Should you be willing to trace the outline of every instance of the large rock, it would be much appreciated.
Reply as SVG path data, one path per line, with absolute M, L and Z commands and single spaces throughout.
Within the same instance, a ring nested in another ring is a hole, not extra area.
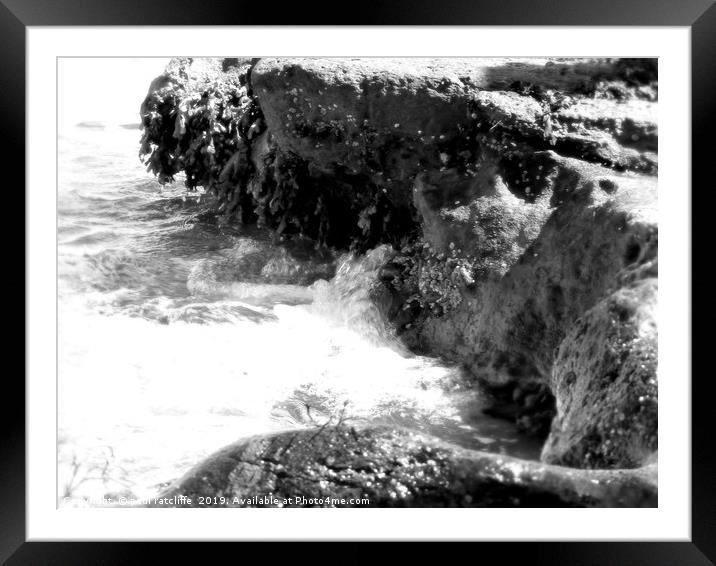
M 495 454 L 466 450 L 408 430 L 379 427 L 357 429 L 342 425 L 252 438 L 240 441 L 221 450 L 196 466 L 159 496 L 172 506 L 201 507 L 200 498 L 209 498 L 209 505 L 223 507 L 290 506 L 307 507 L 587 507 L 652 507 L 657 505 L 656 469 L 653 465 L 637 470 L 594 471 L 573 469 L 547 465 Z M 357 504 L 350 501 L 367 497 L 368 504 Z
M 445 253 L 452 243 L 473 260 L 473 270 L 478 279 L 473 289 L 464 289 L 461 303 L 443 316 L 428 318 L 419 330 L 419 341 L 436 352 L 469 363 L 476 374 L 489 383 L 499 385 L 522 378 L 548 380 L 554 359 L 554 350 L 564 338 L 568 326 L 601 299 L 611 287 L 618 284 L 618 275 L 653 259 L 657 250 L 656 184 L 654 178 L 622 175 L 551 154 L 551 172 L 546 170 L 549 183 L 532 202 L 518 198 L 508 189 L 499 175 L 451 203 L 430 207 L 425 203 L 424 188 L 415 195 L 426 226 L 424 235 L 439 253 Z
M 200 185 L 217 194 L 221 214 L 244 221 L 262 223 L 288 235 L 306 235 L 321 242 L 341 247 L 357 244 L 363 250 L 385 242 L 396 245 L 416 229 L 411 196 L 416 175 L 454 168 L 462 175 L 473 176 L 484 158 L 505 174 L 521 174 L 515 165 L 527 155 L 547 149 L 621 170 L 655 171 L 656 105 L 636 88 L 624 87 L 634 78 L 618 60 L 593 59 L 535 60 L 475 59 L 352 59 L 286 58 L 214 60 L 184 58 L 175 60 L 153 84 L 141 110 L 145 133 L 142 149 L 149 166 L 164 182 L 183 170 L 190 188 Z M 619 98 L 599 85 L 622 84 Z M 507 184 L 520 186 L 518 178 Z
M 419 178 L 414 197 L 423 221 L 423 236 L 430 247 L 428 257 L 411 258 L 410 268 L 398 277 L 404 298 L 406 286 L 418 296 L 429 296 L 431 292 L 451 298 L 438 312 L 422 308 L 414 318 L 395 319 L 403 323 L 403 337 L 416 347 L 467 365 L 477 379 L 496 391 L 506 390 L 518 406 L 516 415 L 527 430 L 547 431 L 551 415 L 538 387 L 547 385 L 556 399 L 557 417 L 543 458 L 575 466 L 604 467 L 638 466 L 656 447 L 656 327 L 653 310 L 656 299 L 657 197 L 655 178 L 620 173 L 548 152 L 532 155 L 545 179 L 529 196 L 511 188 L 495 167 L 486 166 L 475 178 L 461 179 L 447 171 Z M 638 324 L 631 314 L 610 318 L 602 311 L 615 302 L 626 303 L 625 310 L 638 308 Z M 444 277 L 444 266 L 451 261 L 468 274 L 462 278 Z M 636 329 L 649 331 L 649 336 L 634 340 Z M 542 420 L 533 420 L 525 409 L 532 409 Z M 625 374 L 613 384 L 607 376 L 621 375 Z
M 622 466 L 636 467 L 653 457 L 657 447 L 658 417 L 657 358 L 657 330 L 655 316 L 657 297 L 656 259 L 643 266 L 643 273 L 602 300 L 574 323 L 559 347 L 552 372 L 551 386 L 557 401 L 557 415 L 552 424 L 552 430 L 543 450 L 542 459 L 546 462 L 595 468 Z
M 565 152 L 620 168 L 650 169 L 654 163 L 642 163 L 629 147 L 622 145 L 626 129 L 627 145 L 633 145 L 632 137 L 648 131 L 652 141 L 656 130 L 656 106 L 648 100 L 598 101 L 584 96 L 600 78 L 619 75 L 618 64 L 604 60 L 522 61 L 499 59 L 380 59 L 269 58 L 260 60 L 251 72 L 252 87 L 278 146 L 312 163 L 317 169 L 332 173 L 341 168 L 352 173 L 370 173 L 376 182 L 393 188 L 409 184 L 418 171 L 440 168 L 464 139 L 478 122 L 501 133 L 505 131 L 543 147 L 558 144 Z M 401 191 L 392 190 L 396 199 Z
M 364 272 L 376 280 L 367 284 L 379 314 L 387 314 L 410 347 L 461 363 L 482 383 L 517 407 L 512 413 L 525 429 L 549 435 L 543 458 L 579 467 L 638 467 L 656 448 L 656 386 L 654 305 L 657 255 L 656 174 L 658 167 L 656 60 L 558 59 L 551 60 L 270 58 L 258 60 L 178 60 L 154 86 L 143 106 L 147 163 L 162 179 L 184 170 L 190 187 L 202 184 L 216 193 L 221 214 L 268 226 L 285 238 L 308 238 L 322 244 L 365 251 L 388 242 L 397 252 L 384 254 L 386 265 Z

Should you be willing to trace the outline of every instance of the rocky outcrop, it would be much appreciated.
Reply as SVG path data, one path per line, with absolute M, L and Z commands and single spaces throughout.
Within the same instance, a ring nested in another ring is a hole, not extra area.
M 557 400 L 557 415 L 552 424 L 552 431 L 544 447 L 542 459 L 547 462 L 596 468 L 620 466 L 639 466 L 652 457 L 657 449 L 658 410 L 657 373 L 657 330 L 654 312 L 657 292 L 656 258 L 642 267 L 643 273 L 629 273 L 629 281 L 601 301 L 574 323 L 559 347 L 552 372 L 551 386 Z
M 499 133 L 508 130 L 532 141 L 534 145 L 563 147 L 565 153 L 591 157 L 619 168 L 652 168 L 651 155 L 635 155 L 630 147 L 638 143 L 655 150 L 655 107 L 650 101 L 633 98 L 615 105 L 613 101 L 584 96 L 607 77 L 618 78 L 618 64 L 605 61 L 572 60 L 564 63 L 486 59 L 377 59 L 268 58 L 260 60 L 250 74 L 254 92 L 278 146 L 333 174 L 338 167 L 354 173 L 365 172 L 378 177 L 371 180 L 392 187 L 397 194 L 402 181 L 410 184 L 417 171 L 442 167 L 444 159 L 457 159 L 449 150 L 457 142 L 468 147 L 464 135 L 475 127 Z
M 202 186 L 214 194 L 220 218 L 268 226 L 282 239 L 306 239 L 325 246 L 366 251 L 388 243 L 393 249 L 369 286 L 377 308 L 410 347 L 461 363 L 504 404 L 501 413 L 513 417 L 522 429 L 545 436 L 544 461 L 582 468 L 636 468 L 653 459 L 657 447 L 655 318 L 658 239 L 656 177 L 658 166 L 657 81 L 655 60 L 353 59 L 271 58 L 258 60 L 177 60 L 153 85 L 142 109 L 145 132 L 142 149 L 149 168 L 165 180 L 183 172 L 188 187 Z
M 424 236 L 434 254 L 449 254 L 451 246 L 470 258 L 476 283 L 464 289 L 461 302 L 449 311 L 427 319 L 418 332 L 418 338 L 428 347 L 466 362 L 489 383 L 500 385 L 519 378 L 547 378 L 551 370 L 554 351 L 564 336 L 567 326 L 589 309 L 612 287 L 619 284 L 619 275 L 638 268 L 655 257 L 657 248 L 656 186 L 655 179 L 624 175 L 549 154 L 539 155 L 544 165 L 546 184 L 532 203 L 515 197 L 497 175 L 476 191 L 468 190 L 458 196 L 456 202 L 426 206 L 424 193 L 439 191 L 439 186 L 419 186 L 416 198 L 426 220 Z
M 603 471 L 579 470 L 542 464 L 494 454 L 461 449 L 412 431 L 378 427 L 358 429 L 343 425 L 319 429 L 251 438 L 226 447 L 208 458 L 164 491 L 159 498 L 179 506 L 255 507 L 259 506 L 336 507 L 583 507 L 589 506 L 630 507 L 651 507 L 657 504 L 656 467 L 652 465 L 638 470 Z
M 420 230 L 411 199 L 415 175 L 455 167 L 463 174 L 474 175 L 477 163 L 489 149 L 499 150 L 497 168 L 504 168 L 526 151 L 552 148 L 564 155 L 579 155 L 618 169 L 653 170 L 656 162 L 646 153 L 631 148 L 643 135 L 655 140 L 654 108 L 644 87 L 626 88 L 634 80 L 618 62 L 602 60 L 531 61 L 464 59 L 285 59 L 177 60 L 154 82 L 141 109 L 145 131 L 142 149 L 150 169 L 164 181 L 183 171 L 189 188 L 201 185 L 217 193 L 223 215 L 245 221 L 263 223 L 286 235 L 303 234 L 329 245 L 367 249 L 381 242 L 398 244 Z M 602 110 L 595 94 L 614 96 L 609 87 L 622 98 L 619 110 L 601 121 L 595 117 Z
M 614 393 L 607 395 L 603 389 L 618 362 L 602 363 L 584 359 L 577 371 L 581 383 L 591 383 L 596 391 L 591 395 L 592 412 L 584 412 L 584 405 L 570 408 L 565 395 L 572 387 L 560 386 L 563 361 L 576 354 L 574 338 L 565 341 L 565 335 L 573 334 L 597 317 L 589 310 L 612 294 L 634 296 L 632 304 L 641 304 L 641 318 L 650 320 L 653 345 L 656 339 L 653 311 L 656 300 L 657 215 L 655 178 L 623 174 L 548 153 L 533 156 L 540 161 L 545 180 L 532 201 L 515 197 L 498 174 L 479 184 L 464 183 L 462 193 L 452 193 L 447 203 L 431 196 L 444 194 L 440 184 L 417 183 L 416 202 L 425 220 L 424 236 L 433 253 L 450 255 L 453 249 L 469 258 L 470 280 L 459 284 L 449 309 L 440 309 L 406 331 L 406 338 L 417 346 L 466 364 L 477 378 L 492 387 L 527 388 L 539 383 L 548 384 L 556 399 L 558 417 L 544 457 L 583 466 L 637 465 L 654 448 L 656 433 L 655 411 L 630 411 L 638 406 L 613 402 Z M 557 452 L 563 450 L 563 427 L 569 423 L 570 434 L 585 436 L 579 443 L 619 442 L 624 447 L 605 458 L 586 457 L 589 452 L 571 451 L 572 456 L 562 461 Z M 622 442 L 583 427 L 572 428 L 563 411 L 577 411 L 581 418 L 603 423 L 603 410 L 619 410 L 629 417 L 620 421 L 609 419 L 608 430 L 623 439 L 640 429 L 643 442 Z M 632 336 L 629 315 L 612 320 L 616 335 Z M 654 345 L 644 373 L 656 385 L 656 350 Z M 617 359 L 626 362 L 636 344 L 627 341 L 619 345 L 622 352 Z M 655 292 L 634 294 L 624 281 L 636 281 L 630 285 L 647 285 Z M 602 347 L 609 348 L 606 334 L 602 331 L 593 341 L 606 340 Z M 544 423 L 526 421 L 526 426 L 544 429 Z M 620 387 L 631 387 L 629 378 Z

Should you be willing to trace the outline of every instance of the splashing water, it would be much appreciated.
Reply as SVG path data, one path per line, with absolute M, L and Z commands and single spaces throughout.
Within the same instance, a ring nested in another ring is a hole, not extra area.
M 384 323 L 369 298 L 369 285 L 380 259 L 380 248 L 360 258 L 319 253 L 299 244 L 292 249 L 274 246 L 266 235 L 198 220 L 207 208 L 207 195 L 186 192 L 180 184 L 160 188 L 137 161 L 138 130 L 95 126 L 74 128 L 59 139 L 59 379 L 58 492 L 60 505 L 119 493 L 148 498 L 215 450 L 242 437 L 276 431 L 319 426 L 327 422 L 379 422 L 412 427 L 468 447 L 537 458 L 539 445 L 518 435 L 509 424 L 481 415 L 479 394 L 466 388 L 459 369 L 407 352 Z

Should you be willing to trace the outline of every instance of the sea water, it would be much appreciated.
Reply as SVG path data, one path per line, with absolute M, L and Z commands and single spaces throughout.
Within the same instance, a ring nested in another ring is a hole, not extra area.
M 266 234 L 208 220 L 209 195 L 187 191 L 181 181 L 161 187 L 138 160 L 139 128 L 90 122 L 65 129 L 58 140 L 58 504 L 72 505 L 118 494 L 139 498 L 151 497 L 212 452 L 243 437 L 341 422 L 361 424 L 371 422 L 409 427 L 470 448 L 538 458 L 538 443 L 520 437 L 510 424 L 482 415 L 480 393 L 469 387 L 459 369 L 438 360 L 411 354 L 376 316 L 366 296 L 364 260 L 335 252 L 337 276 L 328 272 L 316 281 L 287 282 L 258 271 L 245 272 L 244 252 L 251 249 L 254 257 L 275 257 L 275 246 Z M 307 256 L 307 266 L 321 275 L 322 263 Z

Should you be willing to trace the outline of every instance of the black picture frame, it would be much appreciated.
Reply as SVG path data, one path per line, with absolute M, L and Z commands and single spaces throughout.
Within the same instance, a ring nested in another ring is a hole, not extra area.
M 3 161 L 17 176 L 15 187 L 24 186 L 25 116 L 19 109 L 25 107 L 26 27 L 31 26 L 148 25 L 381 25 L 452 25 L 685 26 L 691 28 L 692 126 L 692 185 L 706 192 L 713 183 L 712 163 L 714 159 L 714 108 L 716 104 L 716 7 L 713 0 L 554 0 L 534 4 L 526 0 L 440 0 L 401 0 L 340 12 L 338 3 L 324 1 L 295 3 L 284 6 L 241 0 L 204 0 L 200 3 L 181 0 L 0 0 L 0 98 L 3 110 Z M 716 497 L 712 407 L 715 392 L 710 372 L 692 372 L 692 534 L 690 542 L 601 542 L 479 543 L 475 556 L 498 555 L 501 563 L 609 565 L 703 565 L 716 563 Z M 127 564 L 142 563 L 159 550 L 164 564 L 187 556 L 186 545 L 125 543 L 25 542 L 25 418 L 24 389 L 17 372 L 7 372 L 4 385 L 6 403 L 0 415 L 3 420 L 0 468 L 0 564 Z M 353 543 L 356 548 L 321 551 L 322 555 L 345 562 L 366 562 L 384 551 L 374 543 Z M 691 224 L 693 245 L 709 241 L 703 222 Z M 711 301 L 692 284 L 693 295 L 699 297 L 699 311 L 706 312 Z M 423 559 L 442 550 L 420 548 Z M 206 562 L 213 550 L 202 550 Z M 6 245 L 18 247 L 14 239 Z M 685 380 L 691 376 L 676 376 Z

